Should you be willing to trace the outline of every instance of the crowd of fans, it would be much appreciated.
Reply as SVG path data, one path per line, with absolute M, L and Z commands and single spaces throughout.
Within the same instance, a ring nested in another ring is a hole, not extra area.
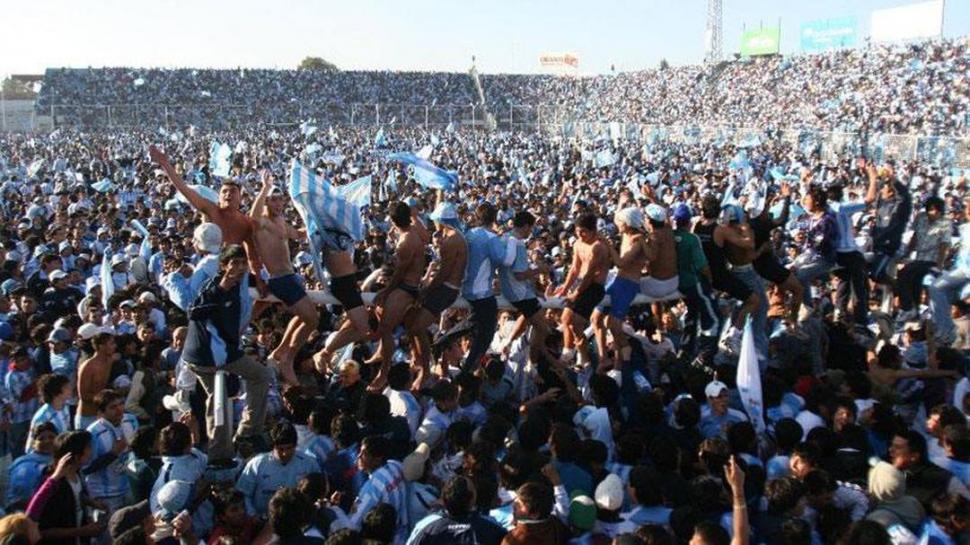
M 967 543 L 970 524 L 970 368 L 970 212 L 966 177 L 895 157 L 826 157 L 770 136 L 743 149 L 705 141 L 681 143 L 458 130 L 320 128 L 254 126 L 216 132 L 184 128 L 162 136 L 154 127 L 0 136 L 0 426 L 3 543 L 424 545 L 441 543 L 558 545 Z M 567 107 L 604 119 L 624 111 L 724 122 L 783 124 L 786 117 L 828 128 L 843 125 L 959 133 L 967 97 L 965 44 L 939 43 L 730 64 L 715 76 L 696 67 L 580 80 L 485 76 L 488 97 L 555 96 Z M 41 103 L 189 99 L 286 100 L 309 96 L 348 98 L 466 96 L 467 75 L 137 70 L 50 71 Z M 305 236 L 305 213 L 289 197 L 292 161 L 337 187 L 371 176 L 361 241 L 331 227 L 322 238 Z M 388 151 L 417 151 L 458 178 L 454 190 L 429 190 L 425 179 L 394 161 Z M 212 141 L 232 149 L 228 176 L 213 175 Z M 753 367 L 762 384 L 759 404 L 737 370 Z M 832 110 L 825 75 L 851 92 Z
M 585 121 L 793 128 L 837 131 L 950 136 L 966 136 L 968 123 L 970 54 L 965 38 L 904 45 L 878 45 L 814 55 L 761 57 L 713 65 L 669 67 L 590 77 L 567 77 L 501 74 L 480 76 L 488 110 L 503 120 L 511 106 L 520 123 L 535 122 L 542 110 L 547 122 Z M 348 104 L 360 105 L 357 122 L 366 117 L 362 105 L 408 105 L 418 108 L 411 112 L 389 109 L 385 121 L 399 114 L 402 122 L 423 122 L 425 105 L 431 109 L 432 123 L 446 121 L 445 107 L 478 104 L 479 94 L 466 73 L 275 70 L 214 70 L 106 68 L 102 69 L 48 69 L 36 108 L 43 115 L 53 111 L 61 124 L 195 124 L 207 126 L 254 122 L 294 122 L 316 115 L 334 123 L 350 123 Z M 115 106 L 114 119 L 96 107 Z

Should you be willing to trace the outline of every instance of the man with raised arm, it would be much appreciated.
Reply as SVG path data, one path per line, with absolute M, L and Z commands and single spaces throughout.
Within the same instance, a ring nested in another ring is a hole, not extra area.
M 427 376 L 431 358 L 431 346 L 427 328 L 448 308 L 456 301 L 464 277 L 468 253 L 467 243 L 461 231 L 458 215 L 454 205 L 448 202 L 439 201 L 429 218 L 436 223 L 441 234 L 437 268 L 419 294 L 418 303 L 404 321 L 413 340 L 414 361 L 420 366 L 421 379 Z
M 272 175 L 265 170 L 262 174 L 262 187 L 253 204 L 250 215 L 256 223 L 255 248 L 270 276 L 267 286 L 271 294 L 280 300 L 294 316 L 289 323 L 281 342 L 269 356 L 277 365 L 282 379 L 289 384 L 297 386 L 298 382 L 294 368 L 294 361 L 297 352 L 317 326 L 319 320 L 317 308 L 307 295 L 301 278 L 294 272 L 290 257 L 289 240 L 302 238 L 304 234 L 286 222 L 282 213 L 286 204 L 283 192 L 273 184 Z
M 394 271 L 386 286 L 375 295 L 374 305 L 379 308 L 380 322 L 377 333 L 379 337 L 378 353 L 367 363 L 374 363 L 380 360 L 380 369 L 367 388 L 372 391 L 382 391 L 386 384 L 387 372 L 390 366 L 395 347 L 394 331 L 402 322 L 409 308 L 418 300 L 421 280 L 425 271 L 425 254 L 429 238 L 428 232 L 416 215 L 416 211 L 403 202 L 399 202 L 391 207 L 391 219 L 395 229 L 400 234 L 393 258 Z
M 750 290 L 757 298 L 757 305 L 751 313 L 755 348 L 758 356 L 759 364 L 763 372 L 767 364 L 768 349 L 767 326 L 767 312 L 768 304 L 764 281 L 755 271 L 752 264 L 757 254 L 752 230 L 745 220 L 744 212 L 739 205 L 729 204 L 721 207 L 721 215 L 713 234 L 713 240 L 715 244 L 722 247 L 730 267 L 731 275 Z M 732 343 L 736 344 L 739 353 L 741 335 L 745 322 L 739 322 Z

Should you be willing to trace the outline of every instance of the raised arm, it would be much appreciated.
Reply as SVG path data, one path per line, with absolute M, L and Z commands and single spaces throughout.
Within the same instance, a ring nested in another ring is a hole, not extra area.
M 265 212 L 265 206 L 266 200 L 270 192 L 274 188 L 271 173 L 265 168 L 261 173 L 262 186 L 253 203 L 249 212 L 249 216 L 258 222 Z
M 151 160 L 160 166 L 176 189 L 186 198 L 193 207 L 207 216 L 211 217 L 217 209 L 217 205 L 204 198 L 187 184 L 181 176 L 177 173 L 166 155 L 154 145 L 153 145 L 149 147 L 149 152 Z
M 878 194 L 878 173 L 874 164 L 868 163 L 866 167 L 866 171 L 869 181 L 869 183 L 865 199 L 866 204 L 869 205 L 873 204 L 877 200 Z

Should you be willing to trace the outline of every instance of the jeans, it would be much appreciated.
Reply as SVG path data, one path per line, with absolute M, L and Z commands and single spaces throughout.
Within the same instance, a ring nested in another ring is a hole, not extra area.
M 955 337 L 955 326 L 951 316 L 951 302 L 958 298 L 961 290 L 970 280 L 970 270 L 962 269 L 956 269 L 943 272 L 927 289 L 930 299 L 930 305 L 936 338 L 945 341 L 952 341 Z
M 936 264 L 934 261 L 914 261 L 907 264 L 900 270 L 897 281 L 896 292 L 900 299 L 900 306 L 903 311 L 908 311 L 917 307 L 919 303 L 922 291 L 924 278 Z
M 794 267 L 794 271 L 798 279 L 802 284 L 804 288 L 803 295 L 803 304 L 811 306 L 812 302 L 811 295 L 811 288 L 814 281 L 820 278 L 827 277 L 830 272 L 834 267 L 834 263 L 819 257 L 814 257 L 803 262 Z
M 710 294 L 710 287 L 706 285 L 706 280 L 700 280 L 693 286 L 679 288 L 683 295 L 687 309 L 685 317 L 684 332 L 681 341 L 681 352 L 690 358 L 694 357 L 698 336 L 702 335 L 716 338 L 718 333 L 718 317 L 715 304 Z
M 462 367 L 462 371 L 471 373 L 478 369 L 481 359 L 486 353 L 494 337 L 497 327 L 497 302 L 494 296 L 469 302 L 471 309 L 470 321 L 473 327 L 473 335 L 471 347 Z
M 840 268 L 834 273 L 839 279 L 836 295 L 836 305 L 844 314 L 848 305 L 850 294 L 854 300 L 854 323 L 863 325 L 867 323 L 869 299 L 869 290 L 867 274 L 867 263 L 862 253 L 857 251 L 850 252 L 837 252 L 836 261 Z
M 768 303 L 763 279 L 749 265 L 733 269 L 731 273 L 754 292 L 760 300 L 758 306 L 751 316 L 755 347 L 759 362 L 759 367 L 762 372 L 766 369 L 768 357 L 767 314 Z
M 219 368 L 189 364 L 190 369 L 197 375 L 207 393 L 206 412 L 206 423 L 209 440 L 208 452 L 209 460 L 231 459 L 234 453 L 233 442 L 233 432 L 228 425 L 216 425 L 214 414 L 214 393 L 215 372 L 220 369 L 238 376 L 246 381 L 246 407 L 237 434 L 244 437 L 249 437 L 262 434 L 265 422 L 267 397 L 273 370 L 257 362 L 248 356 L 244 356 Z M 232 400 L 226 400 L 226 423 L 232 422 Z

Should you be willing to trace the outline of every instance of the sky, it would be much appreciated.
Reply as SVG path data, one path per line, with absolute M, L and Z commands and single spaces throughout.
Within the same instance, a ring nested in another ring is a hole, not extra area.
M 20 0 L 0 6 L 0 74 L 41 73 L 47 67 L 114 66 L 224 68 L 294 68 L 304 56 L 322 56 L 342 69 L 466 71 L 474 54 L 480 72 L 541 73 L 538 57 L 547 53 L 573 53 L 580 58 L 580 73 L 588 74 L 655 67 L 662 58 L 675 65 L 700 63 L 703 59 L 707 0 L 342 0 L 235 0 Z M 781 24 L 781 53 L 797 53 L 799 24 L 812 20 L 856 16 L 860 38 L 868 35 L 871 10 L 908 4 L 913 0 L 723 0 L 724 55 L 738 51 L 742 29 Z M 946 0 L 943 36 L 970 36 L 970 0 Z

